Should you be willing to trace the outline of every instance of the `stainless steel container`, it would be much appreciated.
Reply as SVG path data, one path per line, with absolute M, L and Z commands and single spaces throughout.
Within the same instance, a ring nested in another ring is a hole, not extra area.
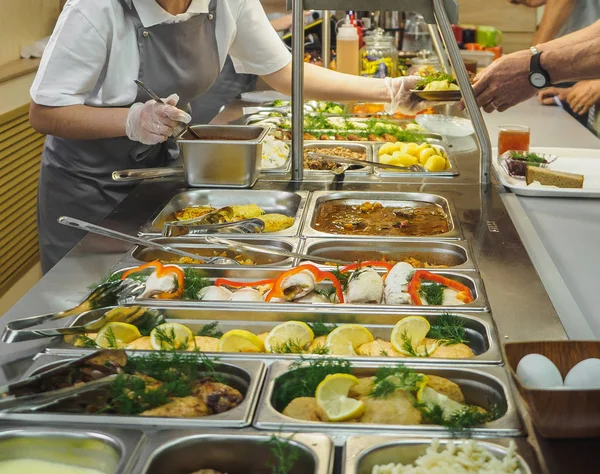
M 214 311 L 199 309 L 171 309 L 164 308 L 160 310 L 170 322 L 175 322 L 185 325 L 196 334 L 207 324 L 218 322 L 217 330 L 224 332 L 236 329 L 246 330 L 258 335 L 269 331 L 282 321 L 299 320 L 310 322 L 314 315 L 300 314 L 285 312 L 252 314 L 247 312 L 221 311 L 216 315 Z M 485 313 L 475 316 L 456 313 L 452 315 L 463 321 L 469 345 L 475 354 L 473 358 L 465 359 L 422 358 L 377 356 L 355 356 L 346 358 L 354 362 L 370 362 L 375 363 L 391 361 L 416 364 L 420 363 L 445 365 L 458 363 L 468 365 L 493 365 L 502 363 L 501 348 L 490 316 Z M 395 323 L 410 314 L 406 313 L 377 318 L 375 322 L 366 322 L 362 323 L 375 337 L 389 341 Z M 301 354 L 258 353 L 254 354 L 214 353 L 214 356 L 226 355 L 228 359 L 235 358 L 270 361 L 279 360 L 297 360 Z M 57 339 L 48 346 L 47 351 L 54 354 L 80 354 L 87 349 L 78 348 Z M 430 323 L 435 324 L 441 317 L 440 313 L 418 313 L 427 318 Z M 85 313 L 75 319 L 71 325 L 76 326 L 89 319 Z M 348 315 L 347 320 L 354 323 L 361 316 Z M 304 354 L 304 358 L 318 358 L 323 356 Z M 339 324 L 343 322 L 336 318 L 335 322 Z M 96 315 L 100 313 L 99 309 L 95 311 Z
M 167 431 L 149 434 L 149 440 L 140 455 L 140 459 L 134 472 L 142 474 L 192 473 L 204 469 L 214 470 L 224 473 L 238 474 L 250 472 L 261 473 L 271 472 L 270 466 L 279 464 L 267 442 L 274 436 L 287 440 L 291 452 L 297 455 L 297 460 L 287 474 L 332 474 L 334 447 L 330 437 L 321 434 L 287 433 L 278 432 L 273 434 L 252 432 L 214 432 L 208 433 Z
M 410 438 L 394 436 L 352 436 L 347 439 L 344 447 L 343 474 L 371 474 L 375 465 L 386 465 L 392 463 L 411 464 L 419 457 L 425 454 L 425 450 L 431 445 L 433 438 Z M 498 459 L 502 459 L 506 456 L 508 445 L 513 441 L 516 445 L 521 474 L 537 474 L 541 473 L 534 451 L 525 438 L 502 439 L 497 437 L 496 439 L 477 440 L 478 444 L 485 448 Z M 441 447 L 445 447 L 449 440 L 439 439 Z M 452 439 L 456 444 L 464 440 L 458 439 Z
M 397 172 L 393 170 L 377 169 L 376 172 L 380 177 L 399 177 L 399 173 L 404 177 L 418 177 L 420 178 L 432 176 L 440 176 L 451 177 L 459 175 L 459 171 L 458 166 L 451 152 L 444 146 L 440 140 L 427 139 L 426 142 L 428 142 L 441 153 L 447 157 L 450 167 L 444 171 L 408 172 Z M 379 150 L 384 143 L 374 143 L 373 158 L 373 162 L 379 162 Z
M 371 239 L 375 240 L 384 239 L 406 240 L 419 239 L 432 239 L 445 240 L 463 238 L 454 208 L 448 199 L 438 195 L 423 193 L 391 192 L 380 192 L 342 191 L 338 192 L 320 191 L 311 193 L 311 198 L 307 206 L 309 210 L 306 219 L 306 224 L 303 230 L 303 235 L 307 237 L 327 237 L 334 238 Z M 413 236 L 365 235 L 339 234 L 332 234 L 319 231 L 314 228 L 318 216 L 319 208 L 324 202 L 341 201 L 345 204 L 352 205 L 359 205 L 365 202 L 379 202 L 386 206 L 405 206 L 417 202 L 424 202 L 440 206 L 446 215 L 449 228 L 448 232 L 441 234 L 426 236 Z
M 124 474 L 129 471 L 127 467 L 131 462 L 138 444 L 142 436 L 141 432 L 118 430 L 103 432 L 94 430 L 90 431 L 80 428 L 60 428 L 45 426 L 47 427 L 15 427 L 0 431 L 0 466 L 6 461 L 26 459 L 60 464 L 75 468 L 84 468 L 93 469 L 104 474 Z
M 198 418 L 151 417 L 101 414 L 86 414 L 44 411 L 22 412 L 0 412 L 0 420 L 14 420 L 30 422 L 79 423 L 87 423 L 97 425 L 114 425 L 122 427 L 201 428 L 241 428 L 249 425 L 252 419 L 258 397 L 264 377 L 265 367 L 261 361 L 247 361 L 239 360 L 228 362 L 221 360 L 215 366 L 217 370 L 229 384 L 239 390 L 244 396 L 243 402 L 236 407 L 226 412 Z M 24 378 L 54 367 L 61 362 L 66 362 L 72 360 L 73 356 L 61 355 L 41 354 L 36 359 Z M 130 352 L 129 355 L 143 356 L 144 352 L 135 354 Z
M 332 148 L 341 147 L 346 148 L 354 152 L 362 152 L 366 154 L 365 166 L 361 168 L 347 171 L 351 175 L 365 175 L 373 172 L 372 167 L 368 167 L 368 162 L 373 161 L 372 146 L 368 144 L 363 143 L 340 141 L 332 141 L 325 140 L 321 141 L 304 141 L 304 150 L 311 150 L 317 148 Z M 332 174 L 327 170 L 315 170 L 304 167 L 304 173 L 310 178 L 324 176 L 330 179 Z
M 475 265 L 470 256 L 468 246 L 465 242 L 403 241 L 399 242 L 390 238 L 383 240 L 363 240 L 324 238 L 306 238 L 301 252 L 310 256 L 335 259 L 341 259 L 359 262 L 384 260 L 389 261 L 400 261 L 411 257 L 431 265 L 443 265 L 449 267 L 453 270 L 475 270 Z
M 195 187 L 223 187 L 246 188 L 252 187 L 260 175 L 262 155 L 262 143 L 268 132 L 268 128 L 257 126 L 216 125 L 198 125 L 190 127 L 203 139 L 194 139 L 187 131 L 176 140 L 182 151 L 184 162 L 185 177 L 188 184 Z
M 478 405 L 486 409 L 496 404 L 502 416 L 498 419 L 480 427 L 468 429 L 469 437 L 492 437 L 521 436 L 523 429 L 512 396 L 506 370 L 502 367 L 480 367 L 474 368 L 461 365 L 443 366 L 409 364 L 405 364 L 425 374 L 435 375 L 446 378 L 460 385 L 467 403 Z M 279 387 L 278 379 L 290 372 L 290 362 L 276 362 L 270 366 L 265 387 L 262 394 L 254 424 L 257 428 L 270 430 L 285 425 L 289 430 L 346 433 L 362 432 L 371 434 L 380 433 L 399 433 L 425 436 L 449 434 L 449 430 L 440 426 L 428 425 L 407 425 L 373 424 L 349 422 L 340 423 L 307 421 L 299 420 L 285 416 L 281 412 L 285 407 L 276 406 L 275 394 Z M 353 374 L 359 377 L 373 376 L 379 367 L 395 365 L 391 363 L 383 364 L 360 363 L 353 365 Z
M 187 207 L 210 206 L 217 208 L 234 205 L 255 204 L 262 208 L 267 213 L 279 213 L 295 218 L 294 226 L 279 232 L 255 234 L 239 234 L 244 238 L 262 238 L 274 236 L 291 237 L 297 236 L 301 227 L 306 203 L 309 193 L 305 191 L 299 192 L 256 190 L 251 192 L 240 190 L 188 190 L 175 195 L 151 220 L 142 227 L 139 233 L 143 236 L 160 236 L 165 222 L 174 219 L 173 214 L 177 211 Z M 233 234 L 228 234 L 228 239 Z

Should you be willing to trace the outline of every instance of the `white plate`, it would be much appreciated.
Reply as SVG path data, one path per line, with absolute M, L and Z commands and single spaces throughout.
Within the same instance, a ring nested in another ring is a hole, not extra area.
M 584 183 L 582 189 L 559 188 L 550 186 L 527 186 L 525 181 L 514 178 L 507 174 L 497 160 L 497 148 L 492 149 L 492 161 L 496 174 L 503 185 L 516 194 L 524 196 L 545 197 L 573 197 L 600 198 L 600 150 L 594 149 L 580 149 L 533 147 L 529 151 L 536 153 L 549 153 L 558 156 L 557 160 L 550 164 L 549 169 L 584 175 Z
M 465 137 L 474 133 L 474 129 L 471 121 L 466 118 L 432 114 L 424 114 L 422 115 L 418 115 L 415 119 L 416 122 L 427 130 L 436 133 L 450 137 Z

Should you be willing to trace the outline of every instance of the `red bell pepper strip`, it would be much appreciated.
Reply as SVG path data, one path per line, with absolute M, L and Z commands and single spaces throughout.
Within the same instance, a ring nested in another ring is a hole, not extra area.
M 421 280 L 426 280 L 438 283 L 444 286 L 456 290 L 458 293 L 456 298 L 466 304 L 470 303 L 474 301 L 470 288 L 463 284 L 447 277 L 424 270 L 417 270 L 414 274 L 408 286 L 408 292 L 410 295 L 414 305 L 423 305 L 419 293 L 421 285 Z
M 282 282 L 288 277 L 304 271 L 309 271 L 313 276 L 317 283 L 326 279 L 331 281 L 336 291 L 336 295 L 339 303 L 344 303 L 343 291 L 340 283 L 336 276 L 333 273 L 319 270 L 316 266 L 308 264 L 304 264 L 281 274 L 275 281 L 273 287 L 267 296 L 265 301 L 270 301 L 274 298 L 279 298 L 286 299 L 285 296 L 284 291 L 281 287 Z
M 382 261 L 368 261 L 364 262 L 360 262 L 348 265 L 340 270 L 340 272 L 344 273 L 364 267 L 378 267 L 387 268 L 388 272 L 392 269 L 394 265 L 388 262 Z
M 222 278 L 215 279 L 215 286 L 219 287 L 222 286 L 228 286 L 233 288 L 252 287 L 260 286 L 265 285 L 274 285 L 275 279 L 262 280 L 251 282 L 238 282 Z
M 131 275 L 145 270 L 149 268 L 155 268 L 154 272 L 158 278 L 169 275 L 172 275 L 177 284 L 177 289 L 173 292 L 164 292 L 154 296 L 157 299 L 178 299 L 183 296 L 185 285 L 185 279 L 183 270 L 179 267 L 174 265 L 162 265 L 158 259 L 125 272 L 121 275 L 121 280 L 124 280 Z

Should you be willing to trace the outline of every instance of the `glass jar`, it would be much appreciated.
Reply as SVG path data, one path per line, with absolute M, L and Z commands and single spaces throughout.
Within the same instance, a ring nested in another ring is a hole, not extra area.
M 432 42 L 428 26 L 423 17 L 423 16 L 415 12 L 408 12 L 406 17 L 402 47 L 402 51 L 411 51 L 432 50 Z
M 393 36 L 386 34 L 383 29 L 378 28 L 363 37 L 364 45 L 361 51 L 361 75 L 367 77 L 383 78 L 388 77 L 397 77 L 397 72 L 398 52 L 396 48 Z
M 419 75 L 421 76 L 439 72 L 441 69 L 439 58 L 432 51 L 424 50 L 419 52 L 417 56 L 411 60 L 411 67 L 408 72 L 408 75 Z

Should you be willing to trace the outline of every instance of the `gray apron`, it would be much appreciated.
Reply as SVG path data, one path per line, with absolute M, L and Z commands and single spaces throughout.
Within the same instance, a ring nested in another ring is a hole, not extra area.
M 100 222 L 107 215 L 131 192 L 135 185 L 113 182 L 110 176 L 114 170 L 133 168 L 151 168 L 164 166 L 179 154 L 174 140 L 151 146 L 132 141 L 125 137 L 90 140 L 70 140 L 48 135 L 43 153 L 38 192 L 38 230 L 42 269 L 47 273 L 86 233 L 57 224 L 57 218 L 65 215 L 96 223 Z M 173 93 L 180 94 L 179 108 L 187 107 L 190 102 L 208 90 L 218 76 L 219 70 L 219 61 L 215 33 L 215 16 L 216 0 L 210 0 L 209 14 L 199 14 L 184 22 L 143 27 L 131 0 L 120 0 L 126 13 L 131 17 L 136 28 L 140 58 L 139 79 L 160 96 L 166 97 Z M 139 91 L 135 102 L 145 102 L 149 99 L 143 91 Z

